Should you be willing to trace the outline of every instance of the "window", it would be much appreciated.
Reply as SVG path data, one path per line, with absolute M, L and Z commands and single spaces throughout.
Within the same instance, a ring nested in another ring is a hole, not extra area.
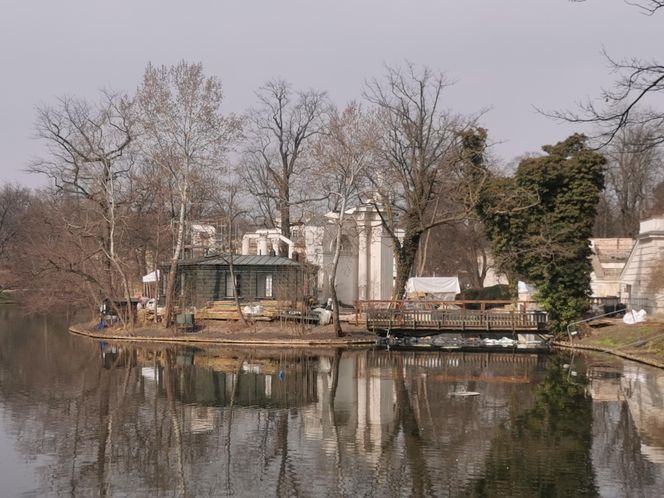
M 225 293 L 226 297 L 235 297 L 235 290 L 237 289 L 239 297 L 242 295 L 241 280 L 241 274 L 235 274 L 235 286 L 233 284 L 230 273 L 226 273 L 226 291 Z
M 265 284 L 265 297 L 273 297 L 272 288 L 272 276 L 273 275 L 270 274 L 266 275 Z
M 257 273 L 256 278 L 256 297 L 263 297 L 268 298 L 273 297 L 272 280 L 272 273 Z

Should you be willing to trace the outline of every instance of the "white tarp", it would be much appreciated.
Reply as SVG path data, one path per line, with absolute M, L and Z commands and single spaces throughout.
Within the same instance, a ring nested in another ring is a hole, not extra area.
M 154 271 L 142 277 L 142 282 L 145 283 L 149 283 L 156 282 L 159 277 L 159 269 Z
M 457 294 L 461 292 L 458 277 L 410 277 L 406 284 L 406 291 L 407 295 L 428 294 L 443 300 L 454 300 Z
M 536 288 L 533 286 L 522 281 L 518 281 L 517 288 L 518 286 L 518 291 L 519 295 L 526 294 L 531 296 L 536 293 Z
M 319 325 L 326 325 L 332 322 L 332 311 L 324 309 L 325 308 L 315 308 L 311 311 L 318 314 L 320 318 L 319 323 Z
M 631 325 L 645 321 L 647 316 L 647 312 L 643 309 L 639 311 L 633 310 L 626 312 L 623 318 L 623 322 L 628 325 Z

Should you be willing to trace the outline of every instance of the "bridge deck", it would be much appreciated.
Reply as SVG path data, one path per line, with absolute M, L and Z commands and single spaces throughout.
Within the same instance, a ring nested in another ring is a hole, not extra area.
M 378 331 L 403 331 L 412 335 L 416 333 L 471 332 L 510 332 L 523 333 L 543 331 L 546 327 L 547 317 L 545 313 L 537 311 L 508 311 L 486 310 L 456 309 L 434 309 L 430 310 L 408 309 L 368 309 L 366 313 L 367 326 L 369 330 Z

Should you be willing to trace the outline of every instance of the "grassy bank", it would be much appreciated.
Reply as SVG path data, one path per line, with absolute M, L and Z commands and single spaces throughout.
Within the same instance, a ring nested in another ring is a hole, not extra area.
M 620 319 L 607 319 L 598 322 L 592 326 L 586 326 L 580 330 L 580 336 L 573 339 L 572 344 L 568 341 L 560 341 L 555 344 L 563 346 L 573 346 L 607 352 L 653 365 L 664 367 L 664 321 L 651 319 L 639 324 L 627 325 Z

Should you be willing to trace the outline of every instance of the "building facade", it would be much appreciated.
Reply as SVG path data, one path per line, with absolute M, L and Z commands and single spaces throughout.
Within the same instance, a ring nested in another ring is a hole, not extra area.
M 372 205 L 362 205 L 346 210 L 341 239 L 341 252 L 337 272 L 337 294 L 340 301 L 351 306 L 356 300 L 391 300 L 394 278 L 394 252 L 392 239 L 381 223 L 380 215 Z M 279 254 L 280 248 L 287 247 L 290 255 L 300 253 L 306 262 L 318 267 L 317 280 L 317 296 L 320 301 L 326 301 L 331 295 L 331 274 L 336 243 L 338 213 L 329 212 L 319 221 L 293 228 L 293 241 L 284 238 L 278 229 L 263 229 L 243 236 L 242 255 Z
M 630 238 L 594 238 L 590 240 L 590 246 L 592 251 L 591 262 L 592 266 L 591 283 L 592 297 L 602 298 L 611 297 L 618 297 L 620 293 L 620 277 L 629 256 L 634 245 L 635 241 Z
M 299 263 L 291 259 L 278 256 L 233 256 L 233 271 L 235 282 L 231 276 L 230 265 L 231 261 L 230 256 L 218 256 L 214 256 L 178 261 L 175 297 L 185 306 L 203 307 L 207 302 L 234 299 L 236 291 L 241 302 L 254 302 L 262 300 L 273 300 L 293 302 L 301 302 L 316 298 L 316 270 L 312 265 Z M 162 271 L 167 275 L 169 268 L 163 267 Z
M 623 302 L 630 304 L 634 307 L 646 309 L 649 313 L 664 314 L 664 216 L 641 221 L 639 233 L 620 276 L 620 297 Z

